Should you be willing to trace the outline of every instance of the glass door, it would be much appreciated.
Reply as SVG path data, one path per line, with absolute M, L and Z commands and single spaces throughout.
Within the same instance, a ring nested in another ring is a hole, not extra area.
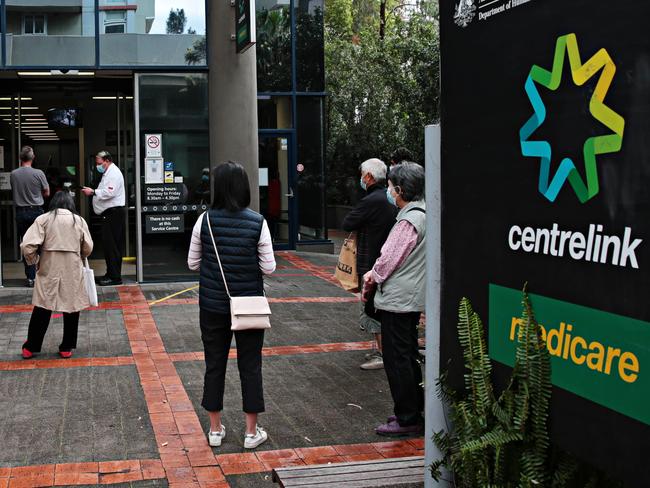
M 17 147 L 20 143 L 20 102 L 22 101 L 18 95 L 12 94 L 0 93 L 0 286 L 7 286 L 7 281 L 16 278 L 24 278 L 22 263 L 17 262 L 20 258 L 12 191 L 9 182 L 9 176 L 12 170 L 16 168 L 18 159 Z
M 293 163 L 292 150 L 292 132 L 283 133 L 265 133 L 259 135 L 259 175 L 260 213 L 264 216 L 268 223 L 275 249 L 279 250 L 294 249 L 297 235 L 295 181 L 296 169 Z

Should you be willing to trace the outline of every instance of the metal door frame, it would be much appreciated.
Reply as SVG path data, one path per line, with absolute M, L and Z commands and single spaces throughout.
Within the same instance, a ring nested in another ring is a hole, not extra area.
M 264 129 L 258 131 L 258 139 L 265 138 L 286 138 L 288 155 L 287 158 L 287 169 L 289 194 L 285 194 L 288 198 L 288 214 L 289 238 L 287 243 L 274 244 L 274 250 L 282 251 L 295 249 L 298 235 L 298 202 L 299 196 L 296 185 L 297 180 L 297 176 L 295 156 L 295 130 L 291 129 L 284 130 L 278 129 Z

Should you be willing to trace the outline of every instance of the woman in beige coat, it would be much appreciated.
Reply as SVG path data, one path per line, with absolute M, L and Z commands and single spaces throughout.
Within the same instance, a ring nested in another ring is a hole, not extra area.
M 70 358 L 76 345 L 80 311 L 90 306 L 83 275 L 83 260 L 92 253 L 93 243 L 87 224 L 83 218 L 76 214 L 74 201 L 70 193 L 66 190 L 56 193 L 50 204 L 50 211 L 38 217 L 34 223 L 26 232 L 21 247 L 25 259 L 28 264 L 36 264 L 38 268 L 32 300 L 34 307 L 29 325 L 27 341 L 23 344 L 22 353 L 23 358 L 28 359 L 41 350 L 42 343 L 49 324 L 52 311 L 63 312 L 64 324 L 63 340 L 59 348 L 59 355 L 64 358 Z

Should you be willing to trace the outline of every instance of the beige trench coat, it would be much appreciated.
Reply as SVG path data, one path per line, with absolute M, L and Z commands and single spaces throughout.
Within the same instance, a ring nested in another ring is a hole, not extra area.
M 82 217 L 60 208 L 56 212 L 48 212 L 38 217 L 25 234 L 21 248 L 27 264 L 37 264 L 38 268 L 33 295 L 32 304 L 47 310 L 70 313 L 80 311 L 90 306 L 83 277 L 83 259 L 90 255 L 94 246 L 87 224 Z

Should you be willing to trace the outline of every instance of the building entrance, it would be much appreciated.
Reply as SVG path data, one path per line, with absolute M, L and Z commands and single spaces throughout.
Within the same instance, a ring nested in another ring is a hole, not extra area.
M 67 189 L 74 193 L 77 209 L 88 223 L 95 245 L 90 262 L 97 276 L 104 276 L 105 268 L 100 217 L 94 214 L 90 200 L 81 193 L 80 188 L 84 186 L 96 187 L 101 177 L 95 169 L 95 154 L 101 150 L 110 151 L 114 161 L 124 174 L 128 212 L 123 277 L 135 279 L 136 234 L 135 229 L 135 150 L 133 76 L 114 74 L 112 76 L 66 79 L 39 78 L 4 81 L 0 97 L 0 286 L 24 286 L 26 280 L 20 252 L 20 238 L 16 224 L 14 203 L 9 181 L 9 173 L 18 166 L 20 147 L 27 145 L 33 147 L 36 157 L 34 167 L 45 172 L 50 188 L 50 197 L 45 199 L 44 211 L 55 192 Z

